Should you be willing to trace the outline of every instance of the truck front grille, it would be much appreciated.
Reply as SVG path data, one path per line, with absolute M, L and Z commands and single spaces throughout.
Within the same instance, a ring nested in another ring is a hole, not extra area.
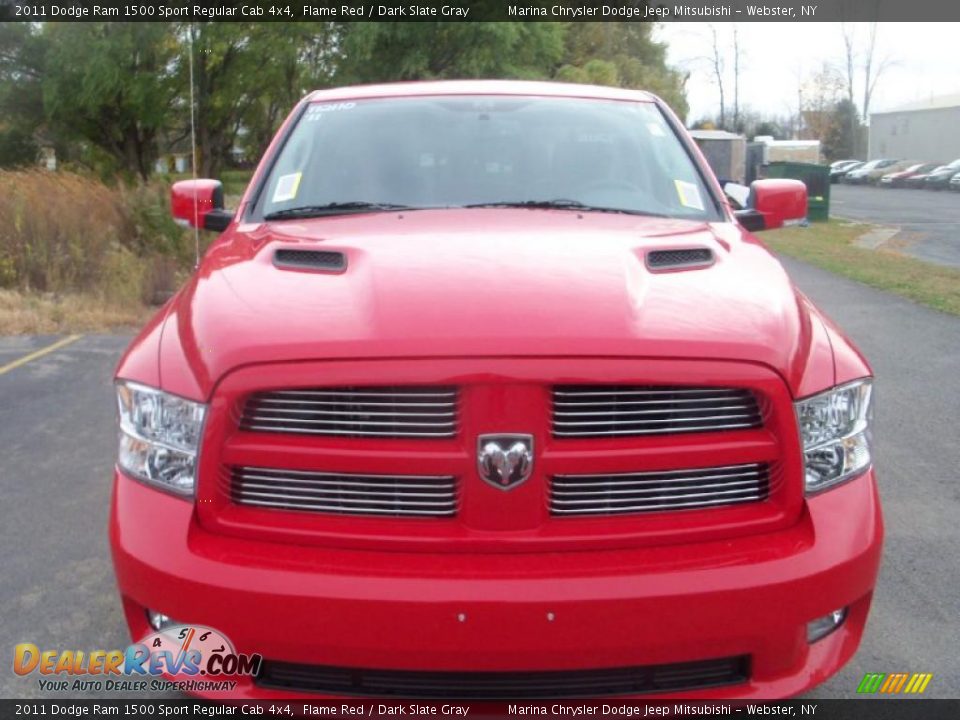
M 450 517 L 456 514 L 457 498 L 455 477 L 449 476 L 385 475 L 352 474 L 272 469 L 255 467 L 233 467 L 230 473 L 228 490 L 232 499 L 236 504 L 286 510 L 353 515 L 436 517 Z
M 457 391 L 455 387 L 381 386 L 274 390 L 255 393 L 246 400 L 240 420 L 240 429 L 250 431 L 328 436 L 392 438 L 442 438 L 455 436 L 457 428 Z
M 586 698 L 660 692 L 672 692 L 717 687 L 746 682 L 749 677 L 749 656 L 736 656 L 665 665 L 557 671 L 478 672 L 422 671 L 387 670 L 307 665 L 264 660 L 255 682 L 262 687 L 340 696 L 395 697 L 414 699 L 504 700 L 517 699 Z
M 694 387 L 575 385 L 559 385 L 553 387 L 552 431 L 555 438 L 585 438 L 611 436 L 632 436 L 724 431 L 759 427 L 763 424 L 761 412 L 754 394 L 746 389 Z
M 766 464 L 745 464 L 741 465 L 658 472 L 590 475 L 570 475 L 556 476 L 551 479 L 550 496 L 550 514 L 561 516 L 605 515 L 688 509 L 739 504 L 764 500 L 768 497 L 770 486 L 770 472 Z

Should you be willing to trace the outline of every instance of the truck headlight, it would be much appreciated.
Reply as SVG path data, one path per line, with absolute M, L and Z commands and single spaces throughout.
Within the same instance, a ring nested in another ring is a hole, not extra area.
M 191 496 L 194 492 L 197 456 L 206 406 L 149 387 L 120 380 L 116 386 L 119 412 L 120 434 L 118 465 L 131 476 L 164 489 L 183 495 Z
M 865 470 L 871 464 L 870 435 L 872 380 L 864 379 L 833 388 L 825 392 L 796 402 L 795 407 L 804 453 L 806 492 L 813 493 L 840 483 Z

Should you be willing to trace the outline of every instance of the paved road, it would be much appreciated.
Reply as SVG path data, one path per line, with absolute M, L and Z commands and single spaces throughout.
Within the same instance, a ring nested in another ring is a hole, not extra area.
M 933 697 L 960 697 L 960 563 L 956 562 L 960 539 L 960 486 L 956 480 L 960 457 L 956 420 L 960 415 L 960 320 L 836 277 L 791 260 L 787 265 L 800 285 L 855 338 L 874 363 L 879 380 L 876 431 L 877 456 L 888 529 L 885 559 L 867 635 L 859 653 L 843 672 L 810 695 L 818 698 L 851 696 L 864 672 L 925 671 L 936 674 L 925 695 Z M 112 577 L 105 534 L 109 473 L 115 449 L 114 414 L 110 375 L 126 337 L 89 336 L 0 375 L 0 465 L 2 573 L 0 592 L 0 697 L 41 696 L 34 681 L 15 678 L 9 670 L 13 644 L 26 640 L 48 648 L 118 648 L 127 643 Z M 50 337 L 0 338 L 0 366 L 56 340 Z
M 960 268 L 960 192 L 905 189 L 892 189 L 836 184 L 831 188 L 831 216 L 897 227 L 901 230 L 886 242 L 885 246 L 931 262 Z

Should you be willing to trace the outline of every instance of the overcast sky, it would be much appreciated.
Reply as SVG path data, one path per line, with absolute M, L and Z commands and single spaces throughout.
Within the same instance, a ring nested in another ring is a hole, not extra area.
M 843 72 L 845 53 L 841 23 L 775 23 L 736 23 L 741 50 L 740 104 L 760 111 L 781 116 L 796 112 L 798 69 L 806 77 L 825 60 L 834 61 Z M 928 99 L 933 95 L 960 94 L 960 55 L 957 51 L 960 37 L 960 23 L 879 23 L 875 58 L 890 58 L 894 61 L 881 75 L 871 103 L 871 110 L 889 109 L 905 103 Z M 668 63 L 691 73 L 687 86 L 691 120 L 718 114 L 719 96 L 713 77 L 712 65 L 706 58 L 712 54 L 711 28 L 705 23 L 668 23 L 659 26 L 655 36 L 668 43 Z M 728 69 L 725 90 L 728 110 L 732 105 L 733 65 L 731 46 L 734 23 L 716 23 L 721 46 L 727 48 L 725 59 Z M 857 44 L 864 50 L 868 40 L 870 24 L 854 23 Z M 862 75 L 858 71 L 857 106 L 862 104 Z

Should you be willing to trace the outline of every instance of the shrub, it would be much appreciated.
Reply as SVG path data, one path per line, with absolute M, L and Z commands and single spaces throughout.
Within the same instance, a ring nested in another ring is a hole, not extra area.
M 93 179 L 72 173 L 27 170 L 0 172 L 0 287 L 51 293 L 92 292 L 114 302 L 152 301 L 157 295 L 173 290 L 178 268 L 189 268 L 193 260 L 192 243 L 188 235 L 170 219 L 167 207 L 167 187 L 157 184 L 144 184 L 111 188 Z

